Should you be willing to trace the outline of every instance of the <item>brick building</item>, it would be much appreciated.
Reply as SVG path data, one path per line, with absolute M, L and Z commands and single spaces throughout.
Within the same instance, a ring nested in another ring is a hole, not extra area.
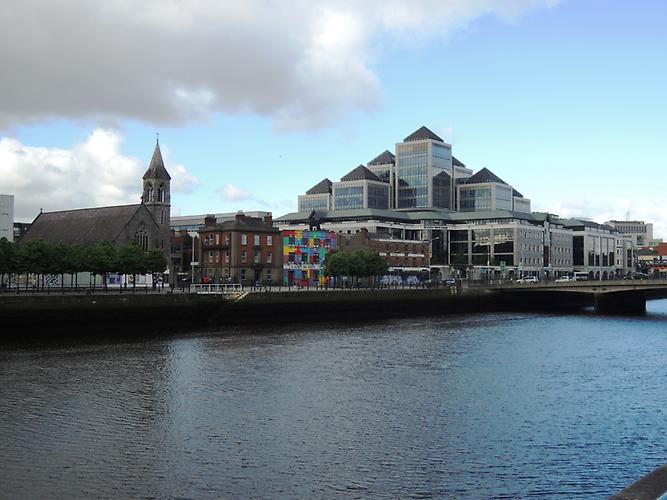
M 199 230 L 199 238 L 201 278 L 202 282 L 229 282 L 251 284 L 258 282 L 263 284 L 280 283 L 282 279 L 282 240 L 280 230 L 273 227 L 271 214 L 262 219 L 246 216 L 240 211 L 233 220 L 217 224 L 214 216 L 206 216 L 204 227 Z
M 377 253 L 386 260 L 390 271 L 411 272 L 429 272 L 430 260 L 429 242 L 420 240 L 407 240 L 385 237 L 370 233 L 363 227 L 359 232 L 353 234 L 337 233 L 337 248 L 344 252 L 353 252 L 357 250 L 369 250 Z

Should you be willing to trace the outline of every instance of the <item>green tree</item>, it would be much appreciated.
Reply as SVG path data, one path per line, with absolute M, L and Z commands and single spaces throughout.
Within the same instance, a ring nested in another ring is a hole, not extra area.
M 117 251 L 109 241 L 102 241 L 96 243 L 87 249 L 86 256 L 86 264 L 87 270 L 95 276 L 100 275 L 102 278 L 104 289 L 107 290 L 107 281 L 106 279 L 107 273 L 117 268 Z M 94 289 L 94 281 L 93 286 Z
M 51 270 L 51 261 L 53 254 L 53 245 L 41 240 L 33 240 L 21 245 L 18 253 L 19 259 L 19 270 L 28 274 L 36 274 L 36 281 L 32 284 L 39 287 L 40 279 L 43 287 L 44 275 Z
M 381 276 L 387 274 L 389 267 L 385 259 L 381 257 L 377 252 L 367 251 L 365 256 L 366 262 L 366 270 L 369 276 L 375 277 L 376 281 Z
M 136 288 L 136 274 L 143 274 L 147 271 L 144 256 L 144 251 L 139 246 L 132 242 L 131 242 L 123 246 L 118 249 L 117 267 L 118 271 L 124 274 L 132 275 L 133 279 L 133 289 Z
M 83 272 L 88 270 L 87 265 L 87 248 L 78 244 L 73 244 L 66 247 L 67 249 L 64 260 L 64 264 L 65 272 L 73 276 L 74 280 L 70 279 L 70 282 L 74 281 L 74 286 L 78 288 L 78 273 Z
M 144 255 L 144 264 L 147 271 L 152 274 L 153 289 L 157 288 L 156 287 L 156 283 L 155 274 L 164 272 L 166 268 L 167 270 L 168 262 L 165 253 L 158 249 L 151 249 L 148 253 Z
M 58 243 L 52 246 L 51 258 L 49 264 L 49 274 L 59 275 L 61 282 L 61 289 L 64 288 L 64 275 L 67 271 L 67 263 L 70 246 L 63 243 Z
M 349 276 L 350 272 L 350 263 L 349 254 L 341 252 L 333 252 L 326 256 L 325 263 L 325 274 L 330 277 L 334 277 L 337 279 L 343 276 Z
M 3 237 L 0 240 L 0 283 L 5 283 L 5 275 L 8 275 L 8 285 L 11 286 L 11 275 L 17 271 L 17 258 L 15 245 Z

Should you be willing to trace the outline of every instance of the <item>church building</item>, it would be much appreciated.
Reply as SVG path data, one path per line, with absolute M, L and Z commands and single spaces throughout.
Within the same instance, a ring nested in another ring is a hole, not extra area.
M 170 244 L 170 176 L 165 167 L 158 141 L 156 143 L 151 162 L 143 177 L 143 194 L 139 204 L 78 209 L 40 213 L 33 222 L 30 228 L 20 239 L 19 243 L 40 239 L 46 241 L 57 243 L 90 245 L 102 241 L 107 241 L 116 246 L 122 246 L 133 241 L 146 251 L 156 248 L 164 251 L 169 258 Z

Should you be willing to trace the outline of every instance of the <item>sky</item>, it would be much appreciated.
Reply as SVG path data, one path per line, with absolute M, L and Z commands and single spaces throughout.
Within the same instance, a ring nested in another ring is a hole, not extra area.
M 296 210 L 297 197 L 325 177 L 336 180 L 425 125 L 452 144 L 454 155 L 475 171 L 485 166 L 532 200 L 532 209 L 597 220 L 634 218 L 654 223 L 656 236 L 667 237 L 667 212 L 663 204 L 667 175 L 667 31 L 667 2 L 660 0 L 363 0 L 243 0 L 156 0 L 103 2 L 95 0 L 0 0 L 0 62 L 0 193 L 15 195 L 15 219 L 30 222 L 38 212 L 138 202 L 142 182 L 158 133 L 162 152 L 172 179 L 172 215 L 267 210 L 277 217 Z

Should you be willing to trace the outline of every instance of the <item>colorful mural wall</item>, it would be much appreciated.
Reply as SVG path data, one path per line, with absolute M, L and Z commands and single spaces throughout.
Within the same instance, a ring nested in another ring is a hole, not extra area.
M 324 275 L 324 265 L 326 257 L 336 246 L 336 233 L 331 231 L 301 230 L 283 230 L 282 234 L 283 238 L 283 281 L 285 285 L 325 285 L 329 279 Z

